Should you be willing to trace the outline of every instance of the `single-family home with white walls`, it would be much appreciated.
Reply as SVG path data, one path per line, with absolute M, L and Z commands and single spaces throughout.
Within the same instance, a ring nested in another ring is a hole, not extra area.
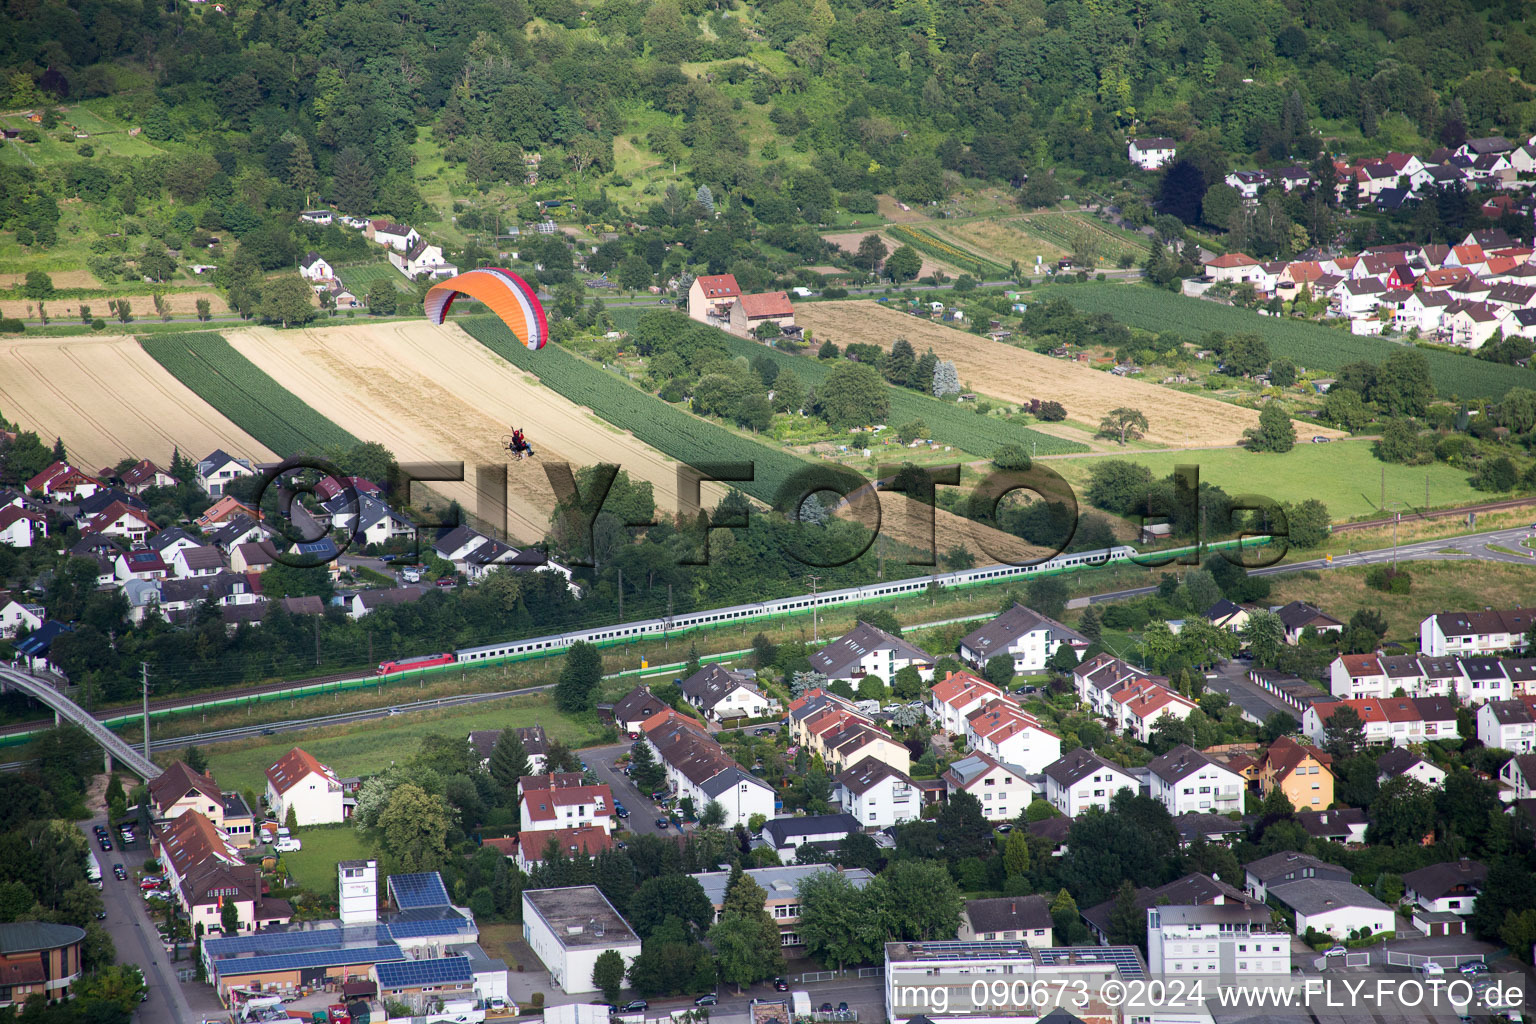
M 865 829 L 881 829 L 921 817 L 922 797 L 910 777 L 886 763 L 871 757 L 863 760 L 833 778 L 833 799 L 841 810 L 853 816 Z
M 1076 631 L 1016 602 L 1012 607 L 962 639 L 959 646 L 960 658 L 978 670 L 984 669 L 989 660 L 999 655 L 1011 657 L 1015 674 L 1036 673 L 1044 671 L 1048 663 L 1064 644 L 1073 654 L 1074 665 L 1091 642 Z
M 343 787 L 335 772 L 302 749 L 295 747 L 267 769 L 266 801 L 270 812 L 280 822 L 286 822 L 288 811 L 292 808 L 298 826 L 341 823 L 346 816 Z
M 1046 783 L 1045 798 L 1067 817 L 1076 817 L 1092 806 L 1107 811 L 1115 794 L 1122 790 L 1129 790 L 1133 795 L 1140 791 L 1139 781 L 1127 771 L 1084 748 L 1078 748 L 1044 768 Z
M 1181 744 L 1149 763 L 1150 796 L 1164 805 L 1173 816 L 1189 813 L 1208 813 L 1223 814 L 1233 811 L 1242 811 L 1246 782 L 1243 776 L 1186 744 Z

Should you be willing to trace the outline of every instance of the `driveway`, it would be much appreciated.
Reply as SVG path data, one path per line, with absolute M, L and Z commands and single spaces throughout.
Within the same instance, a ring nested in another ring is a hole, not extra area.
M 630 816 L 622 821 L 624 829 L 636 834 L 675 834 L 674 828 L 658 829 L 654 820 L 664 814 L 647 795 L 643 794 L 614 763 L 631 751 L 631 744 L 626 743 L 607 747 L 583 749 L 579 753 L 581 757 L 603 782 L 609 785 L 615 799 L 630 812 Z
M 1278 697 L 1248 679 L 1246 675 L 1253 663 L 1234 659 L 1220 665 L 1210 672 L 1205 673 L 1204 683 L 1207 689 L 1224 694 L 1243 711 L 1245 717 L 1260 724 L 1276 711 L 1284 712 L 1299 723 L 1302 715 Z

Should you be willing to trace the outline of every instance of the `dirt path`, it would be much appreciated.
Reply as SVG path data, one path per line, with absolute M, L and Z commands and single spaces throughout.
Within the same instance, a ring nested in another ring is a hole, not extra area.
M 1246 428 L 1258 426 L 1257 411 L 1139 380 L 1120 377 L 951 328 L 864 300 L 805 304 L 796 311 L 797 321 L 822 341 L 874 343 L 888 349 L 897 337 L 907 337 L 919 354 L 931 347 L 941 358 L 955 360 L 964 387 L 1017 404 L 1036 398 L 1061 402 L 1072 420 L 1095 424 L 1113 408 L 1126 406 L 1142 410 L 1149 422 L 1145 440 L 1174 448 L 1237 444 Z M 1343 437 L 1343 433 L 1309 423 L 1302 426 L 1308 434 Z
M 451 323 L 440 328 L 420 321 L 383 324 L 338 326 L 295 332 L 255 329 L 227 332 L 229 343 L 302 399 L 359 437 L 385 443 L 401 461 L 463 461 L 468 482 L 432 485 L 433 490 L 474 510 L 478 505 L 473 483 L 474 465 L 508 464 L 508 533 L 525 544 L 545 536 L 556 500 L 543 466 L 567 461 L 573 468 L 603 462 L 617 463 L 635 479 L 651 481 L 661 514 L 676 510 L 676 462 L 517 370 Z M 515 425 L 523 428 L 539 457 L 509 463 L 499 440 Z M 708 507 L 726 493 L 720 485 L 704 485 L 703 500 Z
M 0 414 L 39 434 L 45 443 L 62 436 L 71 457 L 90 473 L 130 456 L 149 459 L 168 467 L 174 449 L 179 447 L 183 455 L 196 460 L 217 447 L 254 460 L 272 460 L 274 454 L 213 408 L 156 363 L 132 337 L 19 339 L 0 342 Z

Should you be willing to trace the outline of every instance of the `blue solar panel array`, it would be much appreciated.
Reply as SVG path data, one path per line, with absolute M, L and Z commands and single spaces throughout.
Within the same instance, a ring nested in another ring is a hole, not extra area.
M 383 926 L 375 924 L 362 924 L 327 928 L 286 931 L 267 931 L 249 935 L 209 939 L 205 940 L 204 949 L 211 960 L 251 954 L 262 955 L 307 950 L 334 949 L 349 946 L 372 946 L 389 940 L 388 932 Z
M 435 959 L 413 960 L 377 964 L 375 969 L 379 985 L 386 989 L 402 989 L 422 986 L 472 982 L 473 972 L 468 958 L 463 956 L 450 956 Z
M 383 926 L 387 931 L 389 937 L 393 939 L 402 939 L 420 937 L 463 934 L 472 930 L 472 924 L 467 920 L 459 916 L 456 920 L 445 919 L 425 920 L 408 920 L 391 922 Z
M 394 942 L 375 946 L 260 955 L 215 961 L 214 968 L 221 976 L 227 976 L 308 969 L 396 960 L 403 954 Z
M 401 909 L 446 905 L 450 903 L 442 878 L 437 872 L 429 872 L 388 876 L 388 885 L 397 906 Z

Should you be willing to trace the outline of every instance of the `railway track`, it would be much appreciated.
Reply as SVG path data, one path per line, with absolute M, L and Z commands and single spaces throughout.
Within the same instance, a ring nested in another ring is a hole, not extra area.
M 1503 510 L 1536 504 L 1536 496 L 1485 503 L 1450 509 L 1417 512 L 1403 515 L 1403 520 L 1425 520 L 1461 516 L 1472 513 Z M 1336 534 L 1393 525 L 1394 516 L 1376 519 L 1333 525 L 1332 532 Z

